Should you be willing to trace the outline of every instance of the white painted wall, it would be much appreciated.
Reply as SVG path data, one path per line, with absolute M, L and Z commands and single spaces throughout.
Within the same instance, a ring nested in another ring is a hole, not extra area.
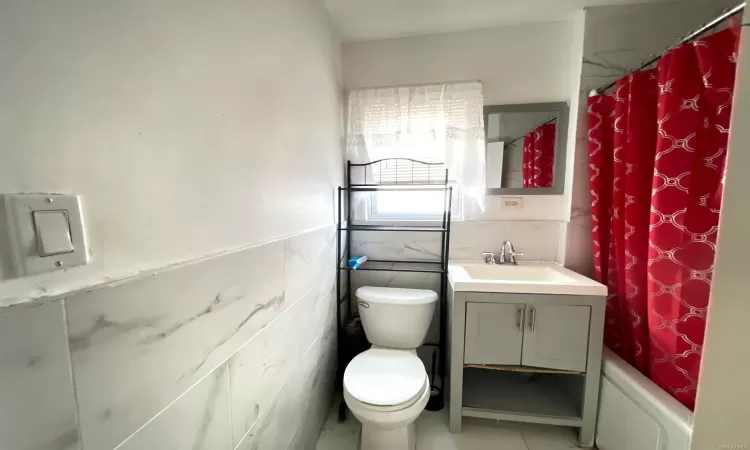
M 573 22 L 563 21 L 495 28 L 395 39 L 348 43 L 344 43 L 342 56 L 345 86 L 349 89 L 357 88 L 467 80 L 479 80 L 483 83 L 485 104 L 508 104 L 561 101 L 569 101 L 570 67 L 578 62 L 570 60 L 570 49 L 573 44 Z
M 567 236 L 571 227 L 576 225 L 571 223 L 575 216 L 572 210 L 574 191 L 574 185 L 575 171 L 577 170 L 576 161 L 577 135 L 581 127 L 585 125 L 579 112 L 582 99 L 580 94 L 581 88 L 581 78 L 583 67 L 579 62 L 583 60 L 586 36 L 585 32 L 588 18 L 587 11 L 581 11 L 574 16 L 574 40 L 576 44 L 570 48 L 571 59 L 575 62 L 571 69 L 571 78 L 569 82 L 570 107 L 569 112 L 569 123 L 566 156 L 566 173 L 562 208 L 565 214 L 564 225 L 559 227 L 558 254 L 557 262 L 565 264 L 568 241 Z
M 69 2 L 9 0 L 0 5 L 0 53 L 3 77 L 0 86 L 0 193 L 52 191 L 82 194 L 92 253 L 91 265 L 64 272 L 0 283 L 0 305 L 74 289 L 156 267 L 261 242 L 333 223 L 333 188 L 342 182 L 340 107 L 339 46 L 330 35 L 327 15 L 320 1 L 270 0 L 205 2 L 201 1 L 110 1 L 74 0 Z
M 747 207 L 747 193 L 750 189 L 750 180 L 746 173 L 750 165 L 750 130 L 746 125 L 750 120 L 750 34 L 744 29 L 742 39 L 734 101 L 727 167 L 715 265 L 715 272 L 708 312 L 707 326 L 694 421 L 692 450 L 719 449 L 741 449 L 750 447 L 750 410 L 748 404 L 750 389 L 746 375 L 750 370 L 750 352 L 747 345 L 750 340 L 750 329 L 747 325 L 747 319 L 750 315 L 750 303 L 747 296 L 750 291 L 750 268 L 748 230 L 750 226 L 750 212 Z

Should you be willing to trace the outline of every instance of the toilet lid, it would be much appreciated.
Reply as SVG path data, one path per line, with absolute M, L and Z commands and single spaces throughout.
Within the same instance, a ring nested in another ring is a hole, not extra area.
M 411 305 L 419 305 L 428 304 L 436 302 L 438 297 L 436 292 L 429 290 L 405 288 L 362 286 L 357 289 L 355 294 L 358 299 L 369 303 L 380 304 Z
M 385 349 L 370 349 L 358 355 L 347 365 L 344 376 L 344 386 L 351 396 L 361 402 L 378 406 L 391 406 L 405 404 L 419 395 L 425 386 L 426 376 L 426 371 L 422 362 L 413 352 L 403 350 Z

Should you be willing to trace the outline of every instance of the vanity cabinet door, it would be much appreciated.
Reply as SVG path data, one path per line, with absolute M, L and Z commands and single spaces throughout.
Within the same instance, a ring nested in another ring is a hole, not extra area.
M 590 314 L 590 306 L 528 304 L 526 312 L 526 327 L 523 343 L 523 365 L 530 366 L 572 371 L 585 372 L 587 358 Z
M 465 348 L 464 359 L 464 364 L 520 365 L 522 348 L 523 332 L 523 314 L 525 305 L 521 304 L 487 303 L 474 303 L 468 302 L 466 306 Z

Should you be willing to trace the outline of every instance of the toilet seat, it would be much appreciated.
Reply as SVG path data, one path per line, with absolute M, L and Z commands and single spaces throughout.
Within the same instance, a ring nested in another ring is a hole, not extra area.
M 426 371 L 422 362 L 415 353 L 406 350 L 388 349 L 370 349 L 358 355 L 347 365 L 344 375 L 344 387 L 347 393 L 355 400 L 364 406 L 380 411 L 393 411 L 406 408 L 417 402 L 429 386 Z

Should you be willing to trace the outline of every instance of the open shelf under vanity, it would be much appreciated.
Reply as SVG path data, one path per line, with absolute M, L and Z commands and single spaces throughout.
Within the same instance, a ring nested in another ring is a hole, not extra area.
M 528 422 L 577 427 L 581 426 L 582 421 L 581 406 L 581 394 L 584 378 L 576 374 L 571 374 L 521 371 L 490 370 L 483 368 L 465 367 L 462 412 L 462 416 L 471 417 Z

